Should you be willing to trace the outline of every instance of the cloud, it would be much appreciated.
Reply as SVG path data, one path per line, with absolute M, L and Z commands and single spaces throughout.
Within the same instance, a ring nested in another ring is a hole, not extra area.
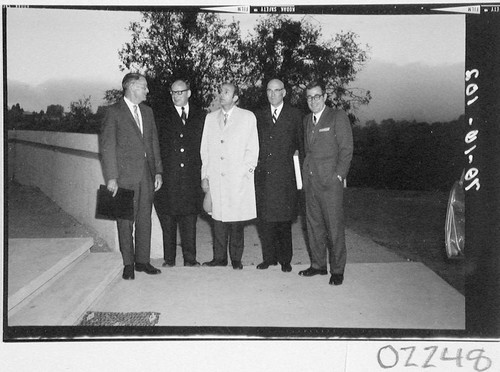
M 396 120 L 412 120 L 430 122 L 454 120 L 464 113 L 464 63 L 459 63 L 442 66 L 431 66 L 420 63 L 414 63 L 406 65 L 399 65 L 377 61 L 370 61 L 359 74 L 353 85 L 371 91 L 372 99 L 369 105 L 362 107 L 357 113 L 362 124 L 368 120 L 374 120 L 378 122 L 382 120 L 392 118 Z
M 25 111 L 33 111 L 38 112 L 42 110 L 46 110 L 48 105 L 55 104 L 59 104 L 63 106 L 66 112 L 69 111 L 70 103 L 78 100 L 84 97 L 91 97 L 91 102 L 94 113 L 99 106 L 104 104 L 103 98 L 106 90 L 120 88 L 115 84 L 102 81 L 86 81 L 75 79 L 53 79 L 36 86 L 31 85 L 17 81 L 7 79 L 8 106 L 10 107 L 18 102 Z

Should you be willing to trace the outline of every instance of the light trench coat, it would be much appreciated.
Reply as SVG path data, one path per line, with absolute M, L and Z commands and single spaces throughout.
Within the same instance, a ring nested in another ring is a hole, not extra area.
M 255 115 L 250 111 L 235 106 L 230 113 L 226 126 L 224 126 L 224 112 L 220 109 L 206 116 L 200 151 L 202 162 L 201 179 L 208 178 L 212 202 L 212 218 L 219 221 L 226 222 L 246 221 L 256 218 L 256 205 L 254 179 L 254 170 L 257 164 L 259 149 L 258 134 Z

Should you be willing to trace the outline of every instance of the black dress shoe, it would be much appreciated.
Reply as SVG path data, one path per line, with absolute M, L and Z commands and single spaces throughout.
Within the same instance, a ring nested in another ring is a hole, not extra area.
M 147 274 L 151 275 L 160 274 L 161 272 L 162 271 L 154 267 L 149 263 L 144 264 L 140 263 L 136 263 L 135 266 L 135 270 L 139 272 L 144 272 Z
M 211 260 L 212 261 L 205 262 L 204 261 L 203 266 L 213 267 L 218 266 L 227 266 L 227 261 Z
M 292 268 L 290 264 L 288 263 L 286 263 L 281 265 L 281 270 L 284 272 L 291 272 L 292 270 Z
M 343 283 L 344 275 L 342 274 L 332 274 L 330 279 L 329 282 L 330 285 L 340 285 Z
M 263 262 L 257 265 L 257 269 L 266 269 L 270 266 L 272 265 L 273 266 L 277 265 L 277 262 L 269 262 L 263 261 Z
M 174 267 L 175 265 L 175 263 L 170 263 L 172 262 L 163 261 L 165 262 L 161 265 L 164 267 Z
M 301 276 L 305 276 L 308 277 L 316 275 L 325 275 L 327 274 L 327 270 L 325 269 L 316 269 L 312 267 L 310 267 L 307 269 L 299 272 L 300 277 Z
M 184 266 L 191 267 L 199 267 L 200 265 L 200 263 L 196 261 L 185 261 L 184 264 Z
M 122 278 L 126 280 L 131 280 L 135 279 L 134 266 L 132 265 L 125 265 L 124 268 Z
M 233 269 L 238 270 L 239 270 L 243 269 L 243 265 L 242 265 L 241 261 L 233 261 L 232 264 Z

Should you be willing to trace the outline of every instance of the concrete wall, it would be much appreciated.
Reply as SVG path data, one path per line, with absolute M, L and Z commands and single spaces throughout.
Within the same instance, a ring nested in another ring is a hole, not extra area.
M 116 225 L 114 221 L 96 219 L 95 214 L 97 190 L 100 184 L 104 184 L 104 180 L 99 155 L 98 136 L 89 134 L 31 131 L 8 131 L 8 177 L 23 185 L 36 186 L 64 210 L 80 222 L 92 228 L 108 243 L 109 247 L 115 251 L 119 251 Z M 162 257 L 162 239 L 161 228 L 155 212 L 153 210 L 152 258 Z

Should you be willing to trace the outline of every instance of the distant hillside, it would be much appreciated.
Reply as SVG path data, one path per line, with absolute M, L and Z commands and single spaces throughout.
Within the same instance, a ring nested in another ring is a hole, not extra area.
M 371 90 L 372 98 L 370 104 L 359 109 L 357 115 L 362 123 L 371 120 L 380 121 L 391 118 L 395 120 L 413 120 L 425 122 L 448 121 L 454 120 L 464 113 L 464 90 L 465 84 L 463 74 L 464 68 L 463 64 L 434 67 L 421 64 L 413 64 L 402 66 L 376 61 L 369 61 L 365 67 L 359 74 L 357 79 L 352 86 Z M 85 96 L 91 96 L 91 101 L 94 113 L 98 106 L 103 104 L 103 99 L 106 89 L 120 89 L 116 82 L 96 81 L 74 80 L 50 80 L 34 87 L 20 82 L 8 80 L 8 102 L 9 108 L 18 102 L 25 111 L 36 111 L 45 110 L 49 104 L 61 104 L 69 112 L 69 103 Z

